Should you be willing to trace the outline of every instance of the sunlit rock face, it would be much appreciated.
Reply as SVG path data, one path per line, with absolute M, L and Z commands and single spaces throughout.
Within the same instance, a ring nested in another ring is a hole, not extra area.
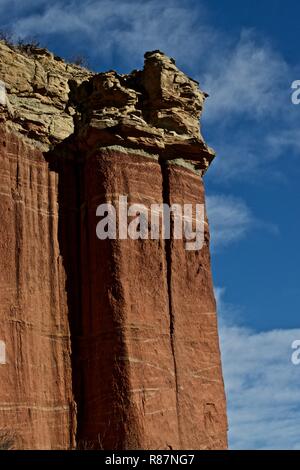
M 227 447 L 226 407 L 219 349 L 216 309 L 211 276 L 209 246 L 209 228 L 206 220 L 203 247 L 196 251 L 186 251 L 185 240 L 157 238 L 153 240 L 113 239 L 99 240 L 96 235 L 97 218 L 96 211 L 99 204 L 108 202 L 118 204 L 119 196 L 126 195 L 129 203 L 154 204 L 205 204 L 205 197 L 202 177 L 215 155 L 200 136 L 199 121 L 206 95 L 199 90 L 198 84 L 176 68 L 175 62 L 159 51 L 146 52 L 144 69 L 123 76 L 113 71 L 96 74 L 75 65 L 67 64 L 46 50 L 35 48 L 21 50 L 0 42 L 0 347 L 0 433 L 9 433 L 14 447 L 20 449 L 63 449 L 84 448 L 120 449 L 223 449 Z

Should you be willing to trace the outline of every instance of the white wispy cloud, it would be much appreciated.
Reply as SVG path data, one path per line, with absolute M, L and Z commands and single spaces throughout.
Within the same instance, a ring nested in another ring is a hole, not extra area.
M 288 66 L 282 57 L 272 49 L 270 45 L 259 40 L 254 31 L 242 30 L 237 44 L 227 46 L 222 45 L 218 52 L 209 63 L 209 70 L 202 78 L 203 87 L 211 94 L 211 99 L 207 101 L 205 117 L 207 121 L 220 121 L 241 116 L 259 120 L 266 116 L 276 115 L 284 105 L 287 97 L 283 92 L 287 86 Z
M 284 151 L 289 153 L 291 151 L 296 152 L 300 155 L 300 126 L 295 127 L 291 125 L 291 128 L 282 130 L 281 132 L 269 134 L 266 138 L 269 145 L 272 150 L 274 158 L 278 157 Z M 300 118 L 300 108 L 298 108 L 299 116 Z M 295 116 L 295 121 L 297 124 L 297 116 Z
M 255 219 L 250 209 L 244 201 L 238 198 L 232 196 L 221 194 L 216 194 L 212 195 L 208 195 L 206 201 L 210 225 L 212 245 L 213 249 L 219 249 L 244 237 L 253 226 L 255 223 Z
M 300 329 L 282 329 L 259 332 L 233 324 L 230 315 L 230 309 L 224 300 L 225 288 L 215 289 L 220 318 L 220 334 L 223 368 L 228 407 L 230 449 L 300 449 L 300 407 L 299 403 L 300 367 L 292 364 L 291 359 L 293 351 L 291 347 L 293 341 L 300 338 Z
M 71 0 L 67 1 L 57 0 L 51 3 L 44 1 L 30 0 L 26 2 L 13 0 L 9 9 L 7 0 L 1 0 L 0 7 L 3 16 L 5 11 L 13 12 L 10 26 L 17 35 L 23 37 L 36 36 L 42 40 L 62 42 L 70 57 L 80 53 L 86 54 L 94 64 L 111 63 L 113 67 L 115 59 L 124 68 L 141 68 L 143 59 L 143 53 L 147 50 L 159 49 L 176 58 L 178 65 L 198 79 L 202 88 L 211 94 L 206 103 L 203 119 L 204 135 L 208 135 L 210 144 L 217 150 L 217 157 L 208 176 L 218 181 L 232 180 L 240 178 L 256 178 L 262 173 L 272 176 L 272 161 L 285 155 L 287 150 L 292 153 L 299 154 L 299 109 L 290 103 L 290 83 L 297 78 L 294 70 L 274 48 L 268 39 L 263 39 L 253 30 L 240 30 L 240 36 L 215 29 L 209 21 L 209 4 L 204 0 L 200 2 L 173 0 L 162 2 L 155 0 L 89 0 L 82 2 Z M 243 120 L 248 120 L 241 126 Z
M 210 225 L 211 237 L 211 244 L 213 251 L 218 251 L 232 243 L 239 241 L 250 234 L 254 230 L 266 231 L 273 236 L 277 236 L 279 232 L 278 226 L 268 221 L 255 217 L 251 209 L 243 199 L 229 195 L 220 193 L 216 194 L 207 195 L 206 202 L 208 216 Z
M 176 56 L 181 63 L 189 65 L 198 60 L 207 46 L 215 44 L 217 34 L 205 21 L 205 8 L 200 8 L 188 2 L 182 2 L 178 0 L 167 0 L 163 2 L 156 0 L 124 0 L 120 1 L 108 0 L 90 0 L 83 2 L 77 2 L 73 0 L 68 2 L 58 1 L 53 2 L 46 8 L 36 11 L 31 14 L 23 14 L 11 25 L 17 36 L 23 37 L 37 35 L 63 36 L 68 46 L 76 45 L 88 51 L 90 55 L 99 59 L 116 54 L 123 58 L 130 67 L 135 67 L 140 64 L 145 51 L 159 48 L 168 54 Z
M 267 178 L 279 177 L 273 167 L 273 162 L 279 158 L 284 158 L 287 152 L 295 156 L 299 155 L 299 134 L 300 130 L 299 119 L 300 108 L 291 104 L 291 84 L 296 75 L 294 67 L 287 63 L 279 52 L 276 52 L 268 40 L 263 40 L 253 31 L 242 31 L 240 37 L 235 45 L 230 44 L 216 50 L 213 59 L 208 63 L 208 67 L 202 76 L 202 85 L 210 93 L 210 97 L 207 101 L 203 121 L 204 134 L 211 136 L 210 144 L 216 148 L 218 157 L 213 164 L 209 176 L 218 181 L 231 181 L 236 179 L 253 180 L 262 176 Z

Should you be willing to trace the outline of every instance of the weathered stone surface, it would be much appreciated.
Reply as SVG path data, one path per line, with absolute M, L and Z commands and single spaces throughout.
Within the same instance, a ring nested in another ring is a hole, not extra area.
M 70 341 L 67 302 L 65 290 L 65 274 L 57 237 L 58 214 L 57 193 L 58 175 L 50 171 L 43 155 L 39 150 L 29 146 L 18 137 L 0 126 L 0 320 L 0 337 L 6 347 L 6 364 L 0 366 L 0 429 L 8 428 L 15 437 L 17 447 L 26 449 L 69 448 L 74 446 L 76 427 L 75 405 L 73 401 L 70 354 Z
M 172 339 L 176 371 L 178 418 L 181 441 L 181 448 L 220 449 L 226 447 L 226 436 L 227 426 L 225 401 L 219 349 L 216 310 L 210 266 L 209 241 L 209 230 L 206 222 L 205 231 L 205 243 L 202 249 L 197 251 L 185 251 L 185 240 L 171 240 L 169 248 L 169 285 L 170 309 L 172 324 Z M 205 202 L 203 182 L 191 170 L 168 164 L 165 173 L 165 177 L 168 190 L 170 204 L 201 203 Z
M 210 267 L 208 224 L 206 228 L 204 247 L 198 251 L 185 251 L 184 240 L 99 240 L 96 236 L 96 207 L 103 202 L 118 202 L 119 195 L 128 195 L 128 203 L 141 203 L 148 207 L 153 203 L 203 203 L 205 199 L 202 177 L 214 155 L 201 137 L 199 125 L 205 94 L 199 90 L 197 83 L 178 70 L 173 60 L 158 51 L 146 53 L 144 70 L 122 76 L 113 71 L 97 74 L 66 64 L 45 50 L 31 50 L 29 56 L 0 43 L 0 78 L 8 92 L 0 104 L 0 213 L 2 221 L 0 243 L 0 341 L 5 342 L 7 362 L 0 365 L 0 394 L 0 430 L 9 428 L 16 436 L 16 448 L 64 448 L 85 447 L 123 449 L 222 449 L 227 447 L 227 427 L 224 391 L 218 341 L 217 321 Z
M 200 91 L 197 83 L 178 70 L 173 60 L 169 58 L 159 51 L 145 54 L 145 63 L 143 71 L 135 71 L 128 75 L 120 75 L 115 72 L 110 72 L 96 75 L 78 87 L 74 98 L 82 112 L 78 121 L 79 135 L 83 141 L 83 146 L 94 145 L 93 137 L 96 129 L 97 140 L 101 137 L 102 144 L 117 144 L 155 152 L 158 148 L 161 155 L 167 159 L 175 159 L 182 153 L 185 159 L 190 160 L 202 171 L 206 170 L 214 156 L 214 152 L 205 143 L 200 133 L 199 122 L 203 104 L 206 95 Z
M 67 64 L 44 49 L 32 48 L 27 55 L 5 44 L 0 41 L 0 79 L 5 84 L 7 96 L 7 105 L 3 111 L 7 116 L 7 124 L 10 129 L 34 140 L 45 150 L 49 144 L 57 142 L 69 136 L 74 131 L 73 116 L 75 111 L 70 102 L 70 88 L 68 83 L 71 78 L 76 83 L 80 83 L 91 76 L 91 72 L 75 65 Z
M 81 282 L 82 316 L 80 332 L 74 333 L 73 340 L 76 344 L 78 366 L 74 366 L 79 372 L 77 394 L 84 397 L 78 438 L 97 444 L 98 439 L 104 448 L 189 449 L 195 448 L 206 449 L 226 448 L 227 425 L 217 328 L 216 311 L 210 269 L 207 228 L 205 247 L 199 252 L 186 252 L 183 240 L 112 240 L 99 243 L 89 228 L 96 225 L 96 207 L 101 203 L 112 200 L 118 208 L 118 195 L 128 194 L 130 202 L 143 203 L 147 208 L 152 203 L 166 202 L 163 187 L 167 186 L 170 202 L 185 203 L 204 202 L 203 186 L 198 175 L 188 169 L 175 165 L 167 166 L 168 177 L 155 156 L 134 154 L 124 148 L 107 147 L 98 149 L 86 159 L 82 170 L 84 175 L 80 216 L 82 230 L 83 250 L 80 257 L 83 276 Z

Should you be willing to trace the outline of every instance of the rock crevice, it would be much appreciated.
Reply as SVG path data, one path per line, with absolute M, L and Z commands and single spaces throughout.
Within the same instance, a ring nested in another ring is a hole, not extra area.
M 178 374 L 176 350 L 175 335 L 175 322 L 176 320 L 174 314 L 172 298 L 172 239 L 166 239 L 164 249 L 165 249 L 166 265 L 167 288 L 168 304 L 170 323 L 170 344 L 172 355 L 175 378 L 176 396 L 176 409 L 178 425 L 178 437 L 180 446 L 182 445 L 182 441 L 181 437 L 182 433 L 181 424 L 181 415 L 179 399 L 179 389 Z M 165 160 L 160 160 L 162 178 L 163 198 L 163 203 L 168 205 L 169 208 L 171 204 L 170 202 L 168 164 Z M 171 216 L 170 221 L 170 232 L 173 233 L 173 219 Z

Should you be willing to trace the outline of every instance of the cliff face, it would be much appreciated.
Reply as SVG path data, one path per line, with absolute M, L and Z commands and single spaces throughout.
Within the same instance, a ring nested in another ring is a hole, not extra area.
M 31 50 L 30 55 L 16 51 L 0 43 L 0 77 L 6 90 L 5 99 L 0 102 L 0 280 L 0 340 L 5 343 L 6 361 L 0 367 L 0 429 L 7 429 L 14 434 L 17 448 L 73 448 L 77 445 L 108 449 L 152 448 L 157 449 L 221 449 L 227 446 L 227 423 L 218 338 L 216 311 L 210 268 L 208 224 L 206 220 L 203 248 L 195 251 L 185 250 L 185 240 L 163 238 L 161 233 L 157 239 L 98 239 L 96 209 L 100 204 L 109 202 L 118 207 L 119 196 L 126 195 L 129 203 L 140 203 L 149 208 L 152 203 L 200 204 L 205 202 L 202 176 L 214 156 L 200 134 L 199 119 L 205 97 L 197 83 L 178 70 L 173 60 L 158 51 L 145 54 L 144 69 L 124 76 L 113 72 L 93 74 L 79 67 L 68 65 L 45 50 Z

